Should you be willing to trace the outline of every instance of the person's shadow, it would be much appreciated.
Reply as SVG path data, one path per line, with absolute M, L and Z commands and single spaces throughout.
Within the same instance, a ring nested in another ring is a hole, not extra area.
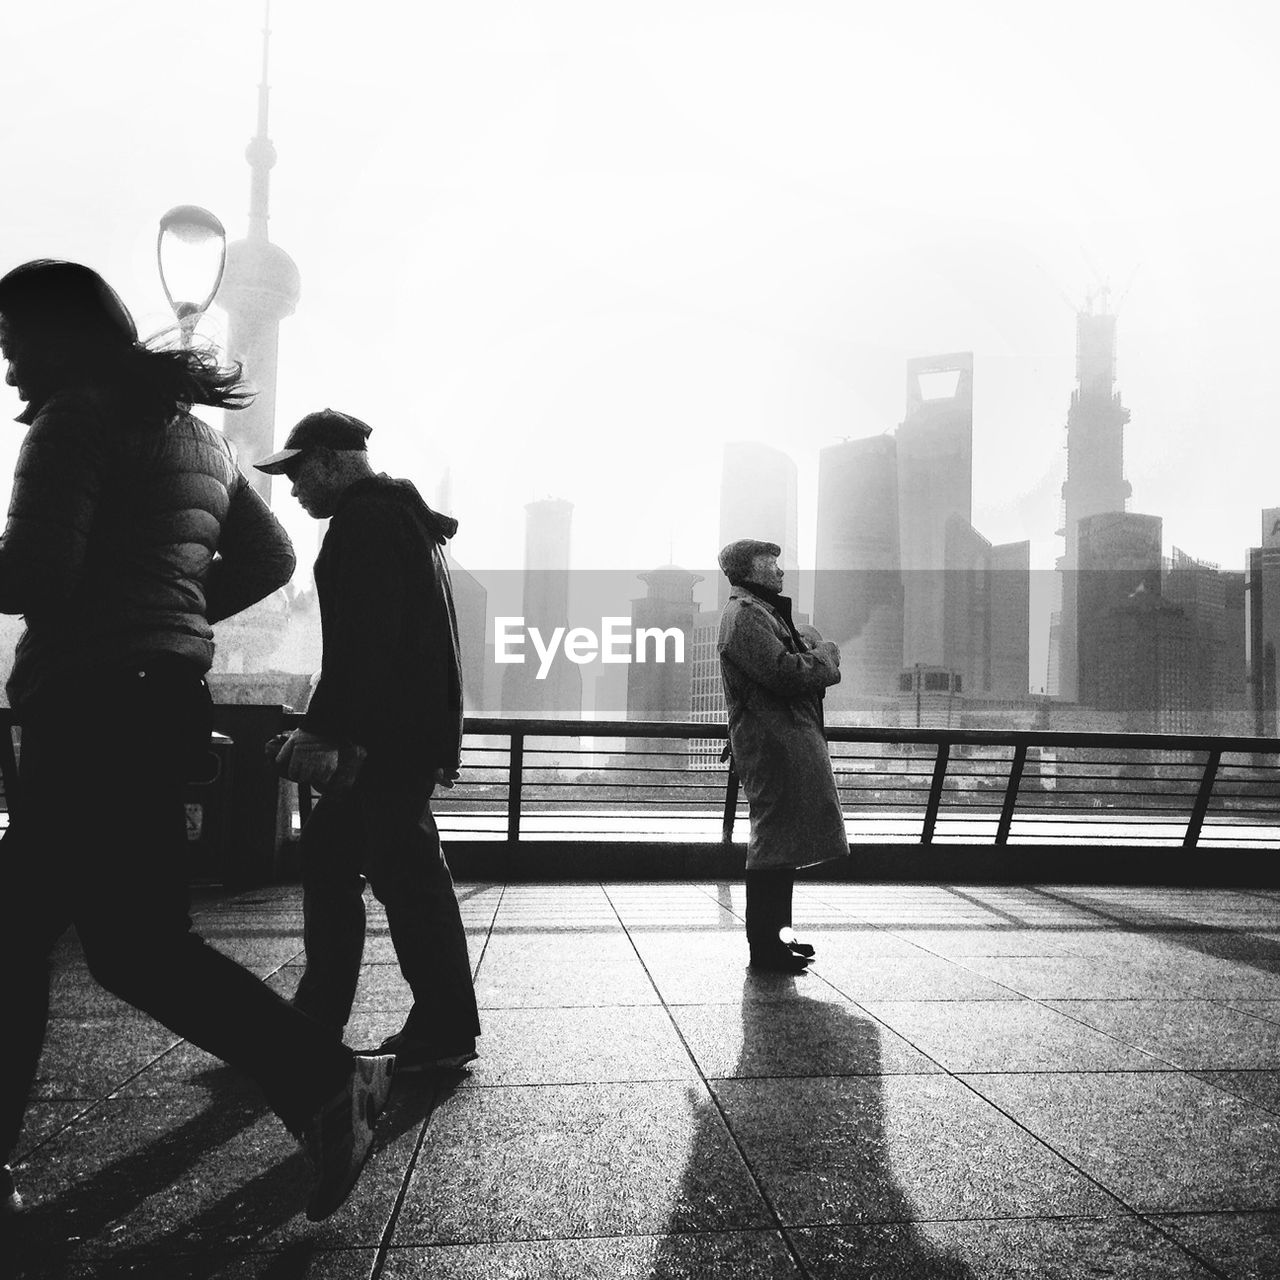
M 655 1280 L 679 1273 L 737 1274 L 732 1256 L 698 1256 L 706 1248 L 738 1250 L 736 1262 L 742 1274 L 797 1277 L 807 1274 L 876 1277 L 891 1275 L 923 1280 L 972 1280 L 973 1272 L 962 1259 L 931 1242 L 915 1223 L 916 1213 L 892 1166 L 885 1120 L 880 1026 L 847 1004 L 811 998 L 803 990 L 817 976 L 756 975 L 747 970 L 741 1008 L 741 1045 L 735 1063 L 719 1060 L 704 1040 L 707 1028 L 688 1038 L 716 1100 L 703 1106 L 666 1235 L 656 1253 L 651 1273 Z M 731 1145 L 746 1164 L 747 1176 L 767 1209 L 756 1233 L 731 1232 L 714 1245 L 691 1229 L 699 1201 L 708 1202 L 708 1168 L 733 1168 L 738 1161 L 726 1152 L 726 1124 Z
M 315 1255 L 350 1243 L 350 1221 L 341 1209 L 330 1224 L 298 1223 L 313 1175 L 301 1151 L 275 1131 L 275 1120 L 255 1085 L 229 1067 L 216 1062 L 189 1079 L 206 1093 L 202 1104 L 191 1116 L 161 1130 L 154 1138 L 19 1214 L 0 1236 L 0 1277 L 23 1280 L 66 1275 L 166 1274 L 168 1266 L 188 1280 L 231 1272 L 246 1254 L 265 1254 L 259 1274 L 285 1280 L 310 1274 Z M 247 1181 L 238 1178 L 232 1166 L 219 1193 L 206 1197 L 189 1217 L 161 1224 L 128 1221 L 142 1204 L 187 1181 L 200 1160 L 236 1141 L 269 1116 L 270 1142 L 282 1150 L 282 1159 L 261 1162 Z M 396 1082 L 376 1133 L 371 1161 L 350 1199 L 357 1203 L 377 1176 L 379 1157 L 411 1131 L 419 1130 L 464 1077 L 462 1072 L 440 1072 Z M 394 1164 L 382 1176 L 399 1179 L 404 1171 Z

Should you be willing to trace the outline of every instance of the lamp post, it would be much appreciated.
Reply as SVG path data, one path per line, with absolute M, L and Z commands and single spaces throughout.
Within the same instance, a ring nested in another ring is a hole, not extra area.
M 225 230 L 219 219 L 209 211 L 196 205 L 181 205 L 170 209 L 160 219 L 157 241 L 157 263 L 164 292 L 179 324 L 182 346 L 189 347 L 194 330 L 218 291 L 226 264 L 227 243 Z

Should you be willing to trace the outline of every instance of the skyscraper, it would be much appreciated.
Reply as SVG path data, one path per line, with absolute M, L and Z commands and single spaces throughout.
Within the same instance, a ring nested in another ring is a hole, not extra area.
M 889 695 L 896 691 L 903 655 L 902 584 L 900 575 L 897 447 L 894 437 L 887 434 L 823 447 L 819 455 L 817 533 L 813 613 L 815 626 L 844 649 L 843 680 L 861 693 Z
M 1277 653 L 1280 649 L 1280 508 L 1263 509 L 1261 546 L 1249 550 L 1246 583 L 1247 666 L 1255 733 L 1266 736 L 1276 735 L 1280 718 L 1280 690 L 1277 679 Z
M 775 543 L 781 548 L 779 564 L 787 574 L 793 575 L 798 568 L 798 512 L 796 463 L 787 455 L 774 447 L 754 442 L 730 442 L 724 446 L 720 498 L 719 548 L 742 538 L 752 538 Z M 729 583 L 721 574 L 718 589 L 718 606 L 723 608 L 728 598 Z
M 1091 306 L 1077 314 L 1076 361 L 1077 388 L 1072 394 L 1067 423 L 1067 476 L 1062 488 L 1062 526 L 1057 533 L 1065 539 L 1064 553 L 1057 562 L 1061 575 L 1061 610 L 1056 661 L 1051 656 L 1050 665 L 1057 671 L 1057 695 L 1064 700 L 1084 700 L 1079 687 L 1079 628 L 1077 570 L 1080 566 L 1079 521 L 1091 516 L 1124 511 L 1132 489 L 1123 476 L 1123 431 L 1131 416 L 1116 390 L 1116 317 L 1105 309 L 1105 294 L 1102 311 L 1095 313 Z
M 645 628 L 660 633 L 679 632 L 684 639 L 678 662 L 662 637 L 656 644 L 636 640 L 631 662 L 627 667 L 627 719 L 634 721 L 683 721 L 689 719 L 692 704 L 693 634 L 700 607 L 693 599 L 694 587 L 703 577 L 671 564 L 637 575 L 647 588 L 645 596 L 632 600 L 631 613 L 633 636 Z M 688 767 L 689 745 L 685 740 L 628 738 L 627 751 L 647 753 L 651 767 Z
M 949 698 L 961 692 L 1019 698 L 1028 694 L 1030 551 L 1028 542 L 994 546 L 971 525 L 973 353 L 954 353 L 908 360 L 905 416 L 895 433 L 840 443 L 820 451 L 814 617 L 819 630 L 842 646 L 842 683 L 831 699 L 835 705 L 856 698 L 895 696 L 917 686 L 919 672 L 943 673 Z
M 276 151 L 268 135 L 269 86 L 268 82 L 269 30 L 263 29 L 262 77 L 258 93 L 257 131 L 245 153 L 252 172 L 248 237 L 228 244 L 225 274 L 217 298 L 228 316 L 227 352 L 231 359 L 242 363 L 246 378 L 258 393 L 251 405 L 226 417 L 224 432 L 237 450 L 239 466 L 264 499 L 270 499 L 272 477 L 256 470 L 252 464 L 273 452 L 279 327 L 281 321 L 295 311 L 300 294 L 300 272 L 288 254 L 268 239 L 270 171 L 276 160 Z
M 1077 569 L 1074 574 L 1078 641 L 1078 702 L 1104 710 L 1116 709 L 1109 673 L 1130 660 L 1115 647 L 1142 625 L 1142 616 L 1154 625 L 1155 613 L 1133 614 L 1118 631 L 1107 622 L 1112 613 L 1161 598 L 1162 518 L 1118 511 L 1086 516 L 1077 523 Z
M 1007 698 L 1024 698 L 1029 692 L 1030 544 L 1025 541 L 994 546 L 960 517 L 953 518 L 947 529 L 946 564 L 941 593 L 943 608 L 943 667 L 962 676 L 962 690 L 971 697 L 984 694 Z
M 569 628 L 570 530 L 573 506 L 568 500 L 547 498 L 526 504 L 526 536 L 523 584 L 523 617 L 526 628 L 535 628 L 548 639 L 557 627 Z M 504 666 L 501 697 L 502 716 L 578 717 L 582 711 L 582 675 L 579 667 L 561 656 L 552 661 L 543 679 L 537 679 L 538 663 L 530 649 L 523 662 Z
M 903 667 L 945 665 L 944 604 L 948 529 L 956 519 L 970 526 L 972 511 L 972 440 L 973 362 L 972 352 L 908 360 L 906 415 L 897 432 L 898 512 L 900 559 L 903 581 Z

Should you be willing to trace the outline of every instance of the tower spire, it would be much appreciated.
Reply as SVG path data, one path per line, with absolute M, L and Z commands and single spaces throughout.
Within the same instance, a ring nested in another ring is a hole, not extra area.
M 264 0 L 262 79 L 258 89 L 257 133 L 249 143 L 245 154 L 251 170 L 249 225 L 247 237 L 228 245 L 227 265 L 219 299 L 228 316 L 228 354 L 243 365 L 245 376 L 258 392 L 252 404 L 228 417 L 223 429 L 238 449 L 242 469 L 261 496 L 270 501 L 270 477 L 253 469 L 251 464 L 273 452 L 279 325 L 282 320 L 294 312 L 300 295 L 300 271 L 286 252 L 268 239 L 269 174 L 276 161 L 276 151 L 268 136 L 270 3 Z
M 277 155 L 268 133 L 269 100 L 270 0 L 264 0 L 264 24 L 262 34 L 262 68 L 258 94 L 257 132 L 246 148 L 246 157 L 251 169 L 251 181 L 249 223 L 249 238 L 259 240 L 267 240 L 270 171 L 276 162 Z

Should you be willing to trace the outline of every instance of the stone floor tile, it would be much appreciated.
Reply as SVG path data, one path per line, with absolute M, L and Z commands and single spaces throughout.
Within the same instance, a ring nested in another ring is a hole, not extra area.
M 301 978 L 304 968 L 303 964 L 295 963 L 283 967 L 264 978 L 266 985 L 286 1000 L 291 999 Z
M 364 963 L 361 967 L 353 1008 L 400 1010 L 406 1012 L 413 1006 L 413 995 L 397 964 Z
M 973 1218 L 1118 1213 L 1114 1201 L 953 1077 L 935 1075 L 778 1080 L 723 1080 L 711 1084 L 755 1176 L 786 1225 L 907 1221 L 918 1218 Z
M 788 1232 L 813 1280 L 1010 1280 L 1080 1280 L 1084 1277 L 1115 1277 L 1124 1280 L 1209 1280 L 1214 1274 L 1161 1234 L 1135 1217 L 915 1223 L 876 1226 L 802 1229 Z
M 1190 951 L 1182 951 L 1172 955 L 1166 954 L 1146 966 L 1156 971 L 1162 979 L 1176 985 L 1179 995 L 1189 998 L 1217 999 L 1225 1002 L 1234 999 L 1274 1000 L 1280 997 L 1280 974 L 1261 969 L 1245 961 Z
M 92 1262 L 98 1270 L 148 1265 L 152 1259 L 215 1252 L 279 1251 L 299 1244 L 319 1249 L 377 1245 L 395 1205 L 402 1178 L 435 1095 L 398 1087 L 379 1127 L 374 1153 L 354 1195 L 325 1223 L 311 1225 L 301 1216 L 313 1175 L 297 1144 L 247 1081 L 227 1069 L 208 1083 L 208 1093 L 107 1101 L 62 1131 L 15 1171 L 28 1209 L 19 1219 L 13 1247 L 20 1258 L 43 1258 L 59 1269 Z
M 428 1275 L 433 1280 L 593 1280 L 802 1280 L 802 1276 L 778 1233 L 758 1231 L 509 1242 L 478 1245 L 391 1248 L 381 1275 L 386 1280 L 417 1280 Z
M 44 1045 L 31 1096 L 38 1099 L 95 1099 L 107 1095 L 123 1081 L 144 1070 L 182 1042 L 176 1034 L 147 1017 L 91 1017 L 51 1019 L 48 1023 Z
M 1199 1079 L 1231 1093 L 1264 1110 L 1280 1116 L 1280 1071 L 1252 1070 L 1236 1071 L 1199 1071 L 1192 1073 Z
M 123 1098 L 161 1097 L 188 1091 L 204 1094 L 222 1086 L 231 1076 L 231 1070 L 219 1059 L 189 1042 L 183 1041 L 154 1061 L 142 1072 L 130 1078 L 121 1080 L 114 1089 L 114 1095 Z
M 827 949 L 815 961 L 813 970 L 843 994 L 858 1003 L 888 1000 L 1017 1000 L 1019 993 L 957 962 L 923 952 L 908 961 L 898 957 L 854 957 Z
M 412 1173 L 391 1244 L 396 1245 L 575 1238 L 584 1236 L 658 1234 L 770 1227 L 771 1221 L 716 1108 L 701 1083 L 653 1082 L 598 1085 L 474 1088 L 458 1090 L 432 1117 L 425 1144 Z
M 868 1012 L 948 1071 L 1099 1071 L 1160 1069 L 1166 1065 L 1098 1031 L 1083 1026 L 1051 1008 L 1031 1000 L 968 1001 L 862 1002 Z
M 1191 1214 L 1152 1217 L 1152 1221 L 1232 1280 L 1273 1280 L 1280 1275 L 1280 1213 L 1255 1213 Z
M 816 947 L 821 957 L 855 961 L 870 958 L 896 957 L 906 961 L 915 961 L 929 954 L 927 948 L 922 947 L 913 939 L 886 929 L 864 926 L 833 926 L 825 923 L 809 927 L 800 919 L 795 925 L 798 936 Z
M 148 1015 L 128 1004 L 95 982 L 83 967 L 83 960 L 57 967 L 50 975 L 50 1017 L 74 1020 L 93 1018 L 121 1019 L 136 1024 L 140 1022 L 152 1022 Z
M 28 1104 L 23 1120 L 22 1130 L 11 1159 L 11 1164 L 27 1159 L 35 1149 L 73 1122 L 78 1116 L 90 1112 L 101 1103 L 97 1101 L 81 1100 L 50 1102 L 35 1100 Z
M 744 906 L 743 885 L 731 886 L 679 886 L 610 884 L 605 887 L 611 905 L 626 928 L 644 930 L 671 929 L 718 930 L 741 931 Z
M 367 933 L 362 960 L 364 964 L 375 964 L 398 965 L 398 958 L 389 932 L 381 931 Z M 466 928 L 466 937 L 473 973 L 489 940 L 489 930 L 487 925 L 477 930 Z M 304 957 L 300 955 L 298 959 L 302 961 Z
M 1280 1207 L 1280 1118 L 1253 1107 L 1238 1098 L 1182 1073 L 1118 1073 L 1114 1074 L 965 1075 L 962 1079 L 1012 1118 L 1136 1210 L 1144 1212 L 1232 1209 L 1269 1209 Z
M 1059 958 L 1019 957 L 964 957 L 958 962 L 974 973 L 1021 995 L 1035 999 L 1107 999 L 1178 998 L 1182 993 L 1177 985 L 1137 966 L 1103 959 L 1064 956 Z
M 658 1006 L 608 1007 L 516 1009 L 485 1009 L 479 1045 L 481 1058 L 472 1065 L 466 1087 L 692 1079 L 698 1074 L 672 1023 L 670 1014 Z
M 1257 1017 L 1276 1023 L 1280 1023 L 1280 1000 L 1264 1000 L 1229 998 L 1221 1001 L 1230 1007 Z
M 216 950 L 232 959 L 258 976 L 264 976 L 285 964 L 296 962 L 303 956 L 303 945 L 301 935 L 279 939 L 228 935 L 217 937 L 206 937 L 206 941 Z
M 491 935 L 485 949 L 485 958 L 491 965 L 569 963 L 580 965 L 634 961 L 635 949 L 626 932 L 620 927 L 610 930 L 591 930 L 545 933 L 526 928 L 506 929 L 499 927 Z
M 1150 931 L 1141 930 L 1131 931 L 1121 927 L 1109 928 L 1101 921 L 1095 921 L 1085 927 L 1053 932 L 1053 941 L 1059 950 L 1070 955 L 1099 957 L 1126 963 L 1150 961 L 1168 954 L 1168 943 Z
M 701 1071 L 708 1077 L 730 1078 L 899 1074 L 938 1071 L 933 1062 L 848 1002 L 810 999 L 800 996 L 793 1000 L 772 1002 L 748 1001 L 738 1005 L 673 1005 L 672 1016 Z
M 677 939 L 666 933 L 640 932 L 631 934 L 646 972 L 665 1004 L 738 1004 L 745 1000 L 787 1000 L 802 992 L 817 998 L 843 999 L 813 974 L 792 975 L 757 973 L 749 969 L 745 937 L 740 933 L 683 935 Z
M 151 1258 L 132 1258 L 114 1262 L 100 1257 L 84 1261 L 65 1261 L 56 1272 L 57 1280 L 281 1280 L 369 1280 L 376 1266 L 378 1251 L 372 1248 L 315 1248 L 300 1240 L 296 1245 L 277 1251 L 256 1251 L 237 1253 L 206 1249 L 186 1255 L 171 1253 Z M 51 1271 L 37 1259 L 29 1266 L 6 1276 L 6 1280 L 51 1280 Z
M 944 930 L 901 930 L 892 935 L 901 941 L 930 953 L 947 958 L 966 956 L 1058 956 L 1064 953 L 1052 931 L 1010 927 Z
M 1048 1002 L 1054 1009 L 1125 1044 L 1140 1048 L 1174 1065 L 1189 1069 L 1280 1068 L 1280 1025 L 1211 1002 L 1188 1000 L 1068 1000 Z M 977 1070 L 1000 1070 L 996 1064 Z
M 634 955 L 628 960 L 595 960 L 588 954 L 562 955 L 559 959 L 525 960 L 511 953 L 501 959 L 487 952 L 476 973 L 475 984 L 477 1000 L 481 1009 L 503 1008 L 641 1005 L 658 1004 L 659 997 L 643 968 Z

